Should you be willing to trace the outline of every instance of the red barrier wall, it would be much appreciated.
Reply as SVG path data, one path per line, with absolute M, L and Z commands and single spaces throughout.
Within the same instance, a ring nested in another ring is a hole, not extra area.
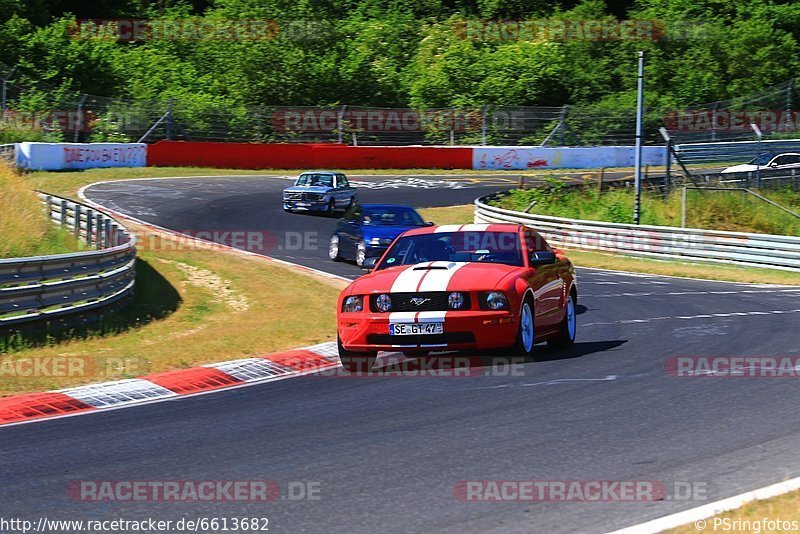
M 414 146 L 392 147 L 359 147 L 331 144 L 263 144 L 160 141 L 148 147 L 148 166 L 194 166 L 220 168 L 259 169 L 302 169 L 325 168 L 345 169 L 394 168 L 419 168 L 472 169 L 472 149 L 460 147 L 422 147 Z

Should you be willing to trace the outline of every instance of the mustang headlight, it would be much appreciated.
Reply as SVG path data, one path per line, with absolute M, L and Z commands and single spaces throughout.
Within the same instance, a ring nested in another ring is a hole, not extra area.
M 485 303 L 488 308 L 492 310 L 499 310 L 508 309 L 509 305 L 507 298 L 504 293 L 500 292 L 490 292 L 485 295 Z
M 452 309 L 461 309 L 464 305 L 465 300 L 463 294 L 459 292 L 451 292 L 448 297 L 448 306 Z
M 382 294 L 377 297 L 375 301 L 375 305 L 378 310 L 382 312 L 388 312 L 392 309 L 392 304 L 391 297 L 387 294 Z
M 391 244 L 393 240 L 389 238 L 382 238 L 374 237 L 369 240 L 370 245 L 375 246 L 387 246 Z
M 363 296 L 350 296 L 345 299 L 343 306 L 343 312 L 359 312 L 363 311 Z

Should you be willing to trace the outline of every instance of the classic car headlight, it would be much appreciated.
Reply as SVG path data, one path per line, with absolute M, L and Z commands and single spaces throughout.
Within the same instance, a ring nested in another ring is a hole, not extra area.
M 377 297 L 375 301 L 375 305 L 379 311 L 384 312 L 388 312 L 392 309 L 392 304 L 391 297 L 387 294 L 382 294 Z
M 488 308 L 492 310 L 499 310 L 508 309 L 509 305 L 507 298 L 504 293 L 500 292 L 488 292 L 485 296 L 485 303 Z
M 343 312 L 359 312 L 363 311 L 363 296 L 350 296 L 345 299 L 343 307 Z
M 380 246 L 382 245 L 386 246 L 390 245 L 393 241 L 392 239 L 388 238 L 382 238 L 374 237 L 369 240 L 370 245 L 376 246 Z
M 464 295 L 459 292 L 451 292 L 448 297 L 448 306 L 453 309 L 459 309 L 463 307 L 465 302 Z

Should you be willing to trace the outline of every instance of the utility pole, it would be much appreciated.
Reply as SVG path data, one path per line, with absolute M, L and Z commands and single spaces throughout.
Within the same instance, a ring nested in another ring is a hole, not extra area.
M 6 117 L 7 97 L 7 82 L 10 81 L 14 74 L 16 67 L 13 67 L 6 76 L 2 78 L 2 91 L 0 106 L 0 121 L 4 126 Z
M 641 198 L 642 135 L 643 107 L 644 79 L 644 63 L 645 53 L 639 50 L 638 55 L 637 101 L 636 126 L 635 151 L 635 191 L 634 224 L 640 224 Z
M 751 123 L 750 125 L 755 134 L 757 138 L 757 148 L 756 171 L 756 187 L 760 189 L 761 183 L 760 165 L 761 151 L 761 145 L 763 136 L 761 131 L 757 124 Z

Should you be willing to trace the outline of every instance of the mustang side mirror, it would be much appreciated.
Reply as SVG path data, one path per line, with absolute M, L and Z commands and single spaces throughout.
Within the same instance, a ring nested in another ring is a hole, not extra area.
M 554 252 L 540 251 L 531 253 L 530 258 L 530 262 L 531 266 L 536 266 L 540 265 L 553 264 L 556 262 L 556 256 Z
M 360 268 L 367 271 L 372 271 L 375 267 L 379 259 L 378 257 L 374 256 L 365 258 Z
M 426 223 L 426 226 L 434 226 L 435 224 L 434 222 L 430 221 Z

